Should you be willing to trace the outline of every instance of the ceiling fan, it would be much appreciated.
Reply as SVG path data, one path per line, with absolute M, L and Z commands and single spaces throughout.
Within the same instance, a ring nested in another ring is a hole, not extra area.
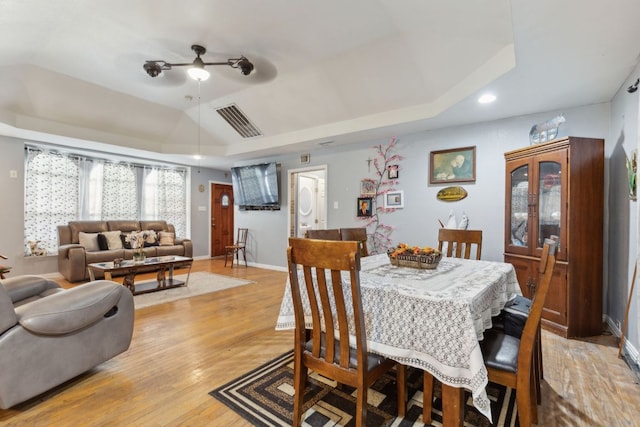
M 195 44 L 190 47 L 197 55 L 192 63 L 172 63 L 162 60 L 147 60 L 143 66 L 144 69 L 148 75 L 154 78 L 161 74 L 162 71 L 170 70 L 174 67 L 183 66 L 192 66 L 187 71 L 190 77 L 195 80 L 202 81 L 207 80 L 209 76 L 209 72 L 203 67 L 211 65 L 227 65 L 235 69 L 239 69 L 242 75 L 249 76 L 254 69 L 254 66 L 246 57 L 242 56 L 235 58 L 231 58 L 221 62 L 204 62 L 200 57 L 206 53 L 206 48 L 200 45 Z

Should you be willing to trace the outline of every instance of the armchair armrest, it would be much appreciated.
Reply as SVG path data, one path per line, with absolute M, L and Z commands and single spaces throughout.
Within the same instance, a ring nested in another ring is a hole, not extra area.
M 70 256 L 70 252 L 71 252 L 75 249 L 81 249 L 83 253 L 85 249 L 83 245 L 77 244 L 67 244 L 65 245 L 60 245 L 58 248 L 58 256 L 62 258 L 69 258 Z
M 61 288 L 57 283 L 52 280 L 40 276 L 32 275 L 22 275 L 5 279 L 2 281 L 2 285 L 14 304 L 22 300 L 38 295 L 40 295 L 51 289 Z
M 86 269 L 86 252 L 84 246 L 77 244 L 67 244 L 59 246 L 58 251 L 58 270 L 68 281 L 75 282 L 85 279 Z
M 191 239 L 186 238 L 182 238 L 180 239 L 176 238 L 175 240 L 175 244 L 178 245 L 182 245 L 184 248 L 184 256 L 187 257 L 192 257 L 193 255 L 193 245 Z
M 92 282 L 37 300 L 16 308 L 16 315 L 21 326 L 34 333 L 49 335 L 60 335 L 70 333 L 90 325 L 105 316 L 119 301 L 123 292 L 129 292 L 116 282 L 101 280 Z

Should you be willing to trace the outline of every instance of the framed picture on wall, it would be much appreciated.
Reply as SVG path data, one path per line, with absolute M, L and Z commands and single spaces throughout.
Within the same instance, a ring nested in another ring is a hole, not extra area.
M 363 197 L 375 196 L 376 194 L 376 182 L 372 179 L 362 179 L 361 182 L 361 186 L 360 195 Z
M 436 151 L 430 152 L 430 184 L 438 184 L 442 183 L 446 184 L 456 182 L 475 182 L 476 178 L 476 146 Z
M 384 196 L 384 207 L 388 209 L 391 208 L 396 209 L 400 208 L 404 208 L 404 194 L 401 190 L 399 191 L 391 191 L 387 192 Z
M 399 165 L 391 165 L 387 167 L 388 180 L 389 179 L 397 179 L 399 176 Z
M 357 217 L 372 217 L 372 197 L 359 197 L 357 200 Z

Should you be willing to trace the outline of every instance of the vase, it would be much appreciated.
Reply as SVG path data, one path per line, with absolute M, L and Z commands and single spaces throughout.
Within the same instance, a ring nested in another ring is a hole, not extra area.
M 133 255 L 133 262 L 137 264 L 144 263 L 146 258 L 146 254 L 143 252 L 134 252 Z

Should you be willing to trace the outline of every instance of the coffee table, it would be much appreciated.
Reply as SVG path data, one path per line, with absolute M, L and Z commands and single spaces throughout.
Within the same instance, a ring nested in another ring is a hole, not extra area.
M 90 280 L 95 281 L 95 272 L 103 272 L 105 280 L 112 280 L 113 275 L 124 275 L 123 284 L 135 295 L 163 290 L 183 286 L 187 286 L 193 260 L 192 258 L 180 256 L 161 256 L 147 258 L 142 262 L 135 262 L 132 260 L 122 260 L 120 264 L 116 266 L 113 262 L 92 263 L 87 265 Z M 146 281 L 135 284 L 135 277 L 138 272 L 157 271 L 156 281 Z M 175 267 L 188 267 L 187 277 L 185 281 L 174 279 L 173 275 Z

